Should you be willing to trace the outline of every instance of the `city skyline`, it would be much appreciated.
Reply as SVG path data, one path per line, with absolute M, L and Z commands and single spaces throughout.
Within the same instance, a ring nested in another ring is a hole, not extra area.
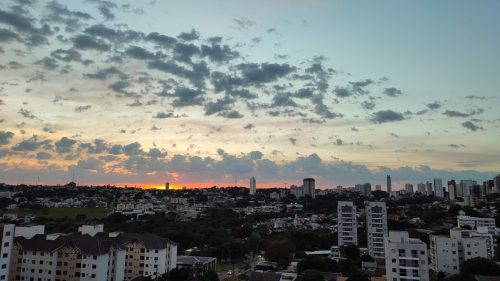
M 298 184 L 305 178 L 315 178 L 317 188 L 368 182 L 385 185 L 387 175 L 391 175 L 393 188 L 439 178 L 445 183 L 449 180 L 490 180 L 500 172 L 500 148 L 495 142 L 500 136 L 500 115 L 494 104 L 499 103 L 500 43 L 500 4 L 496 1 L 454 1 L 406 3 L 395 1 L 370 2 L 312 1 L 274 1 L 270 3 L 259 1 L 196 1 L 174 4 L 155 0 L 141 5 L 135 2 L 94 0 L 72 1 L 12 0 L 3 2 L 0 9 L 0 182 L 12 184 L 26 183 L 63 184 L 75 178 L 80 183 L 152 186 L 193 187 L 228 186 L 236 183 L 245 187 L 251 177 L 257 178 L 258 188 Z

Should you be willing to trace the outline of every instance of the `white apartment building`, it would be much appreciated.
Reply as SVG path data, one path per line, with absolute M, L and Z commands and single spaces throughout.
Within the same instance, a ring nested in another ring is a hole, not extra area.
M 387 218 L 387 210 L 385 202 L 365 202 L 366 219 L 368 247 L 369 255 L 374 258 L 378 258 L 382 259 L 385 257 L 384 252 L 384 238 L 388 235 Z
M 465 214 L 462 210 L 457 217 L 457 226 L 460 228 L 464 228 L 464 226 L 469 226 L 472 230 L 476 230 L 481 227 L 487 227 L 490 233 L 495 233 L 495 229 L 496 227 L 494 218 L 484 218 L 465 216 Z
M 337 209 L 337 222 L 338 242 L 338 246 L 353 244 L 357 245 L 357 225 L 356 210 L 356 206 L 354 206 L 352 201 L 339 201 Z
M 493 259 L 493 236 L 490 234 L 482 234 L 472 230 L 464 230 L 459 228 L 450 229 L 450 237 L 431 235 L 430 240 L 430 250 L 431 268 L 436 272 L 440 271 L 451 274 L 458 274 L 462 263 L 472 258 L 479 257 Z
M 435 178 L 433 179 L 434 193 L 436 197 L 444 197 L 444 194 L 442 180 L 441 178 Z
M 427 249 L 427 245 L 419 239 L 410 239 L 408 232 L 402 231 L 389 231 L 389 236 L 385 238 L 386 279 L 388 281 L 407 281 L 414 280 L 429 281 L 429 271 Z
M 0 280 L 9 280 L 10 265 L 13 242 L 15 228 L 15 224 L 0 224 L 0 255 Z

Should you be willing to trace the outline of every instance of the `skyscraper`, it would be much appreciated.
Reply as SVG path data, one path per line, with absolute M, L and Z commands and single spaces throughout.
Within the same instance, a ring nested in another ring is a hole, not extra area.
M 309 195 L 311 198 L 315 198 L 315 180 L 312 178 L 304 178 L 303 181 L 304 195 Z
M 442 180 L 441 178 L 434 178 L 433 181 L 434 189 L 434 193 L 436 197 L 444 197 L 444 193 L 443 189 Z
M 389 175 L 387 175 L 387 187 L 386 185 L 387 189 L 387 191 L 389 194 L 392 190 L 391 181 L 391 176 Z
M 494 177 L 493 182 L 494 180 L 494 184 L 495 190 L 494 188 L 493 193 L 500 193 L 500 175 L 496 175 L 498 176 Z
M 357 225 L 356 210 L 356 206 L 354 206 L 352 201 L 339 201 L 337 208 L 337 217 L 338 246 L 353 244 L 357 245 Z
M 375 258 L 384 259 L 384 238 L 388 236 L 387 217 L 387 211 L 385 202 L 365 202 L 366 219 L 368 247 L 369 255 Z
M 256 193 L 256 179 L 253 177 L 251 177 L 250 180 L 250 189 L 249 191 L 250 195 L 255 195 Z
M 448 181 L 448 190 L 449 200 L 455 200 L 457 196 L 457 186 L 455 180 L 452 180 Z

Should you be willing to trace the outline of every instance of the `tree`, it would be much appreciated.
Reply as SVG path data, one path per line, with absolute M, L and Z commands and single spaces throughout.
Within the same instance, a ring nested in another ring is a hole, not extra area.
M 343 276 L 350 276 L 360 270 L 358 268 L 356 265 L 352 260 L 348 259 L 341 259 L 337 264 L 338 271 L 342 273 Z
M 369 254 L 365 254 L 363 255 L 362 255 L 360 259 L 361 259 L 362 262 L 374 262 L 373 256 L 372 258 Z
M 201 280 L 204 281 L 219 281 L 218 275 L 215 271 L 211 270 L 207 270 L 202 276 Z
M 322 274 L 317 270 L 307 270 L 298 276 L 297 281 L 325 281 L 325 280 Z
M 181 269 L 176 268 L 169 272 L 168 280 L 171 281 L 184 281 L 191 277 L 192 275 L 190 271 L 184 268 L 179 268 Z
M 284 239 L 272 241 L 267 248 L 266 253 L 265 251 L 265 256 L 268 261 L 277 262 L 279 266 L 285 267 L 289 265 L 293 258 L 293 254 L 295 251 L 294 246 L 289 239 L 285 238 Z
M 496 276 L 500 276 L 500 267 L 493 261 L 486 258 L 476 257 L 465 261 L 461 268 L 462 273 L 473 275 L 481 275 Z
M 308 270 L 314 269 L 323 272 L 332 272 L 336 271 L 337 265 L 335 261 L 329 258 L 323 257 L 311 256 L 307 256 L 297 264 L 297 268 L 298 274 L 300 274 L 305 271 Z
M 353 244 L 348 244 L 350 245 L 344 245 L 340 247 L 340 250 L 341 256 L 351 260 L 356 260 L 358 259 L 360 255 L 360 252 L 359 247 Z

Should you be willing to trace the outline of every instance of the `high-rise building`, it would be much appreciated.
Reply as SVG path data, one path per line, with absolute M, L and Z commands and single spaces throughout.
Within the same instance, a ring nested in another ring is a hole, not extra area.
M 166 182 L 165 186 L 165 190 L 168 191 L 170 187 L 170 186 L 169 182 Z
M 417 190 L 420 194 L 425 195 L 426 193 L 426 185 L 423 183 L 418 183 L 417 186 Z
M 376 185 L 375 186 L 375 190 L 377 191 L 381 191 L 382 190 L 381 187 L 383 187 L 379 184 L 378 184 Z
M 256 179 L 253 177 L 251 177 L 250 180 L 250 185 L 249 194 L 251 195 L 255 195 L 256 193 Z
M 476 182 L 472 180 L 461 180 L 459 186 L 458 191 L 458 197 L 462 197 L 463 198 L 471 195 L 471 192 L 472 186 L 476 184 Z
M 489 233 L 495 233 L 495 219 L 493 218 L 485 218 L 473 217 L 462 215 L 464 213 L 457 215 L 457 225 L 459 228 L 463 228 L 466 226 L 471 229 L 473 230 L 477 230 L 478 228 L 483 227 L 487 228 Z
M 455 200 L 457 197 L 457 186 L 455 180 L 452 180 L 448 181 L 448 190 L 449 200 Z
M 294 195 L 296 199 L 304 197 L 304 189 L 301 187 L 295 185 L 291 185 L 290 189 L 290 193 Z
M 433 180 L 434 190 L 434 194 L 436 197 L 440 197 L 440 198 L 444 197 L 444 194 L 442 180 L 441 178 L 434 178 Z
M 427 181 L 426 184 L 426 192 L 428 196 L 429 194 L 429 196 L 433 194 L 433 186 L 431 182 Z
M 409 183 L 408 183 L 406 184 L 405 185 L 405 192 L 409 194 L 413 194 L 414 193 L 414 189 L 413 184 Z
M 389 175 L 388 174 L 386 178 L 387 180 L 387 185 L 386 183 L 387 192 L 390 193 L 391 193 L 392 189 L 391 180 L 391 176 Z
M 315 180 L 312 178 L 304 178 L 303 181 L 304 195 L 309 195 L 311 198 L 315 198 Z
M 492 190 L 495 191 L 492 193 L 500 193 L 500 174 L 495 177 L 494 176 L 493 182 L 494 180 L 494 187 L 496 187 Z
M 366 219 L 368 247 L 369 255 L 374 258 L 381 259 L 385 259 L 384 252 L 384 238 L 388 236 L 387 217 L 387 210 L 385 202 L 365 202 Z
M 337 208 L 337 226 L 338 242 L 338 246 L 340 246 L 352 244 L 357 245 L 357 227 L 356 206 L 354 206 L 352 201 L 339 201 Z
M 362 186 L 362 194 L 365 195 L 369 195 L 371 192 L 371 184 L 369 183 L 364 183 Z
M 389 231 L 389 236 L 385 238 L 385 249 L 386 271 L 386 280 L 395 281 L 405 281 L 412 280 L 429 281 L 429 273 L 427 249 L 427 245 L 419 239 L 415 239 L 409 238 L 408 232 L 404 231 Z

